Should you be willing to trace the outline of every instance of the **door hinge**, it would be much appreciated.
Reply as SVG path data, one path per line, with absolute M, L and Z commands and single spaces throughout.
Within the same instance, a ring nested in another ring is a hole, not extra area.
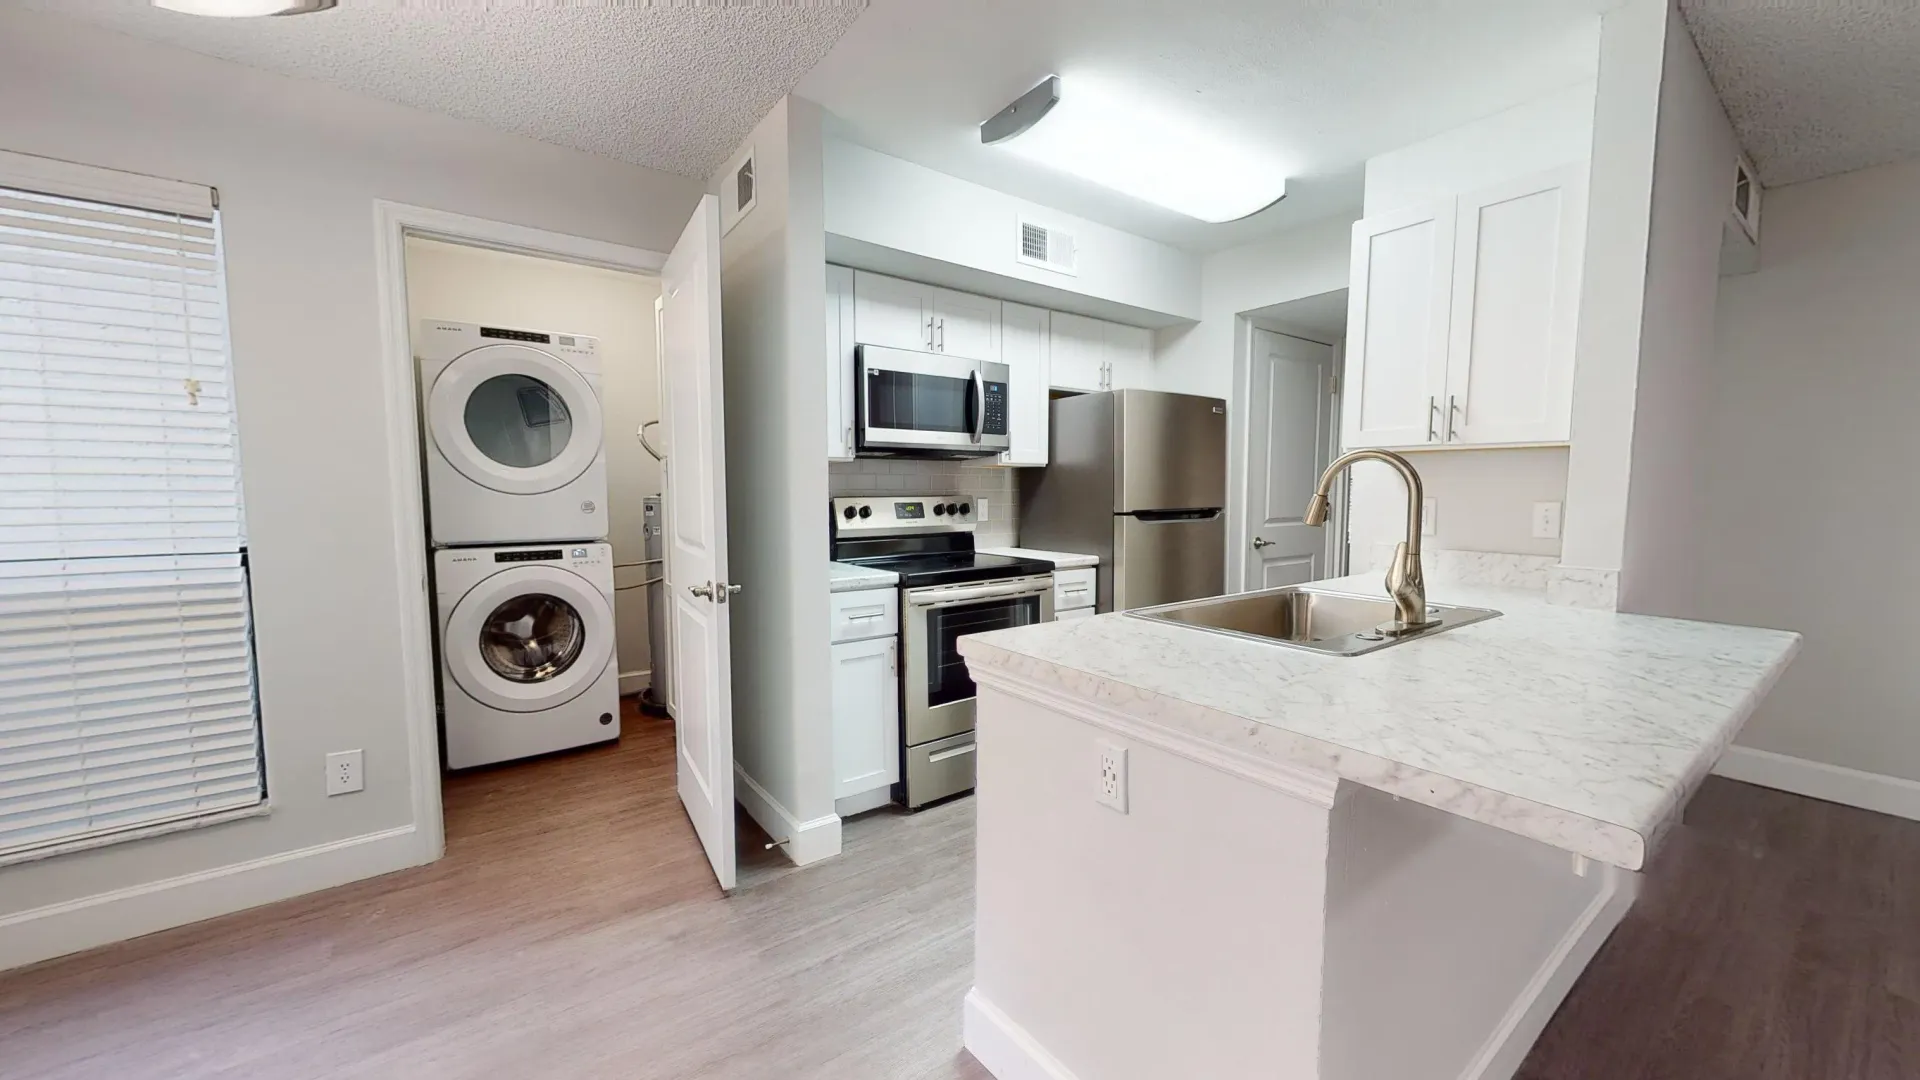
M 1339 394 L 1340 381 L 1340 377 L 1338 373 L 1332 373 L 1330 377 L 1329 394 Z

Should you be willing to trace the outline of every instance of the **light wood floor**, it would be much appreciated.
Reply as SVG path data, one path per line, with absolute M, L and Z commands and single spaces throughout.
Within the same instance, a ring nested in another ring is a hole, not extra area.
M 883 810 L 847 823 L 843 857 L 796 872 L 744 818 L 741 885 L 730 899 L 719 892 L 675 796 L 670 725 L 627 709 L 620 745 L 451 778 L 446 785 L 447 855 L 440 863 L 159 934 L 0 976 L 0 1079 L 9 1080 L 396 1078 L 855 1080 L 991 1080 L 959 1047 L 959 1006 L 971 978 L 973 810 L 966 800 L 913 816 Z
M 885 811 L 847 823 L 843 857 L 794 871 L 743 818 L 742 885 L 730 899 L 718 893 L 673 793 L 670 728 L 629 712 L 620 746 L 455 778 L 447 784 L 448 856 L 441 863 L 0 975 L 0 1080 L 303 1080 L 307 1078 L 578 1080 L 992 1080 L 959 1046 L 959 1003 L 970 981 L 973 829 L 969 799 L 913 816 Z M 1648 873 L 1640 902 L 1606 945 L 1534 1048 L 1516 1080 L 1906 1080 L 1920 1077 L 1920 824 L 1716 779 L 1709 781 Z

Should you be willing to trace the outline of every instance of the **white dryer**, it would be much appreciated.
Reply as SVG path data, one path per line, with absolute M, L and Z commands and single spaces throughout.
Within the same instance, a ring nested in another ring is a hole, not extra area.
M 601 375 L 595 338 L 426 320 L 416 336 L 426 447 L 426 473 L 430 540 L 435 546 L 600 539 L 609 535 Z
M 618 665 L 615 661 L 613 556 L 610 544 L 594 543 L 444 549 L 434 552 L 446 766 L 460 769 L 612 740 L 619 735 Z

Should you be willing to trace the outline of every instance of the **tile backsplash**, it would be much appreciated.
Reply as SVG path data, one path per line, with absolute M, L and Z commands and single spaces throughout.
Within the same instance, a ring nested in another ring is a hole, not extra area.
M 966 464 L 962 462 L 877 458 L 829 463 L 829 492 L 831 497 L 956 494 L 987 501 L 988 518 L 975 529 L 977 546 L 1008 546 L 1016 543 L 1018 487 L 1014 468 Z

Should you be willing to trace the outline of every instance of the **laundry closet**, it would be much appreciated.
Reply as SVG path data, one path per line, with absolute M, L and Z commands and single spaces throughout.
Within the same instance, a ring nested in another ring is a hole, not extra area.
M 661 468 L 634 433 L 658 415 L 657 277 L 415 237 L 405 243 L 408 316 L 419 391 L 422 479 L 433 582 L 436 669 L 444 764 L 455 772 L 483 767 L 538 768 L 537 780 L 564 775 L 567 758 L 547 756 L 621 739 L 624 696 L 638 694 L 651 682 L 646 588 L 661 572 L 647 557 L 648 497 L 662 492 Z M 660 723 L 628 705 L 626 723 Z

